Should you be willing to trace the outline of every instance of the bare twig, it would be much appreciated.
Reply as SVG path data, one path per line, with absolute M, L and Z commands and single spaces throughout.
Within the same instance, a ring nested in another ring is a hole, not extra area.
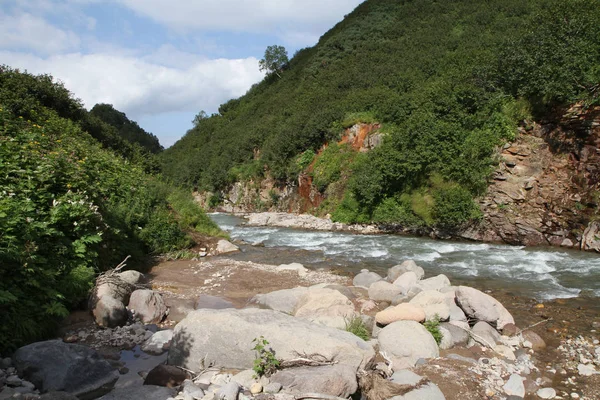
M 550 321 L 553 321 L 553 318 L 548 318 L 550 319 L 543 320 L 517 331 L 516 335 L 520 335 L 521 334 L 525 331 L 530 329 L 541 324 L 546 323 Z

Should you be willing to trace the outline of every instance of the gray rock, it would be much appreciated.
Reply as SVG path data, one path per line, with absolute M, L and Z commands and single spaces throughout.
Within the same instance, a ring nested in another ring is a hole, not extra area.
M 240 390 L 240 386 L 235 382 L 229 382 L 220 388 L 217 392 L 215 396 L 216 400 L 237 400 Z
M 472 358 L 462 356 L 458 354 L 450 354 L 446 356 L 448 357 L 446 358 L 453 359 L 459 361 L 465 362 L 471 364 L 477 364 L 477 360 L 476 360 Z
M 128 319 L 128 314 L 125 306 L 121 301 L 110 296 L 104 296 L 96 300 L 93 310 L 92 311 L 95 321 L 99 327 L 112 328 L 125 325 Z
M 557 394 L 555 389 L 551 388 L 542 388 L 537 391 L 537 396 L 543 399 L 553 399 L 555 398 Z
M 356 376 L 356 371 L 353 367 L 346 365 L 333 365 L 329 366 L 292 368 L 279 371 L 271 377 L 271 381 L 279 383 L 283 386 L 286 391 L 290 391 L 294 393 L 304 393 L 315 392 L 339 397 L 346 398 L 353 394 L 357 391 L 358 387 Z
M 16 375 L 11 375 L 6 378 L 6 385 L 12 387 L 16 387 L 21 386 L 22 382 L 22 380 Z
M 216 249 L 216 254 L 218 255 L 223 254 L 227 254 L 240 251 L 238 246 L 234 245 L 228 241 L 223 239 L 222 239 L 218 241 Z
M 421 307 L 425 313 L 426 320 L 431 320 L 438 318 L 443 321 L 448 320 L 450 316 L 450 309 L 445 295 L 435 290 L 426 290 L 421 292 L 411 299 L 409 303 Z
M 459 346 L 462 345 L 466 345 L 468 342 L 470 337 L 469 332 L 453 324 L 444 322 L 440 324 L 440 328 L 447 330 L 451 337 L 451 347 Z
M 158 355 L 162 354 L 167 351 L 173 336 L 173 330 L 163 330 L 155 333 L 147 340 L 143 344 L 141 348 L 144 352 L 154 355 Z
M 390 282 L 394 282 L 399 277 L 403 274 L 410 271 L 415 272 L 418 278 L 418 279 L 422 279 L 425 274 L 424 270 L 420 267 L 412 260 L 406 260 L 402 264 L 389 268 L 387 273 L 387 277 L 386 279 Z
M 474 341 L 484 346 L 494 348 L 496 344 L 500 344 L 502 341 L 501 335 L 491 326 L 487 322 L 479 321 L 472 329 L 472 337 Z
M 1 392 L 0 390 L 0 400 L 16 399 L 20 399 L 20 396 L 18 392 L 14 389 L 9 387 L 5 387 Z
M 282 384 L 278 382 L 272 382 L 270 383 L 264 387 L 264 393 L 270 394 L 274 394 L 279 393 L 282 389 Z
M 362 287 L 367 289 L 374 283 L 384 279 L 380 275 L 374 272 L 371 272 L 367 270 L 363 270 L 353 278 L 353 286 Z
M 487 322 L 495 326 L 500 330 L 507 324 L 514 324 L 514 318 L 502 304 L 492 297 L 476 289 L 464 286 L 460 286 L 456 291 L 456 301 L 468 317 L 481 321 Z
M 151 290 L 147 290 L 136 290 L 131 295 L 128 308 L 135 311 L 136 316 L 140 318 L 146 324 L 158 323 L 162 321 L 167 314 L 167 307 L 161 295 L 157 292 Z
M 392 283 L 402 289 L 402 293 L 404 296 L 408 292 L 411 287 L 416 285 L 419 279 L 414 271 L 408 271 L 403 274 Z
M 78 397 L 74 395 L 70 394 L 66 392 L 48 392 L 50 393 L 43 394 L 40 399 L 41 400 L 78 400 Z
M 129 270 L 118 274 L 119 278 L 124 281 L 132 285 L 137 285 L 141 284 L 144 280 L 144 274 L 138 271 L 133 270 Z
M 217 367 L 244 369 L 252 368 L 256 354 L 251 349 L 253 339 L 263 336 L 270 342 L 269 348 L 273 349 L 278 359 L 287 360 L 297 358 L 296 351 L 309 354 L 318 353 L 331 360 L 352 366 L 356 370 L 366 364 L 374 355 L 372 347 L 351 333 L 311 323 L 276 311 L 256 309 L 197 310 L 191 313 L 175 327 L 173 340 L 168 355 L 169 364 L 181 366 L 191 370 L 199 370 L 204 359 Z
M 466 316 L 462 309 L 455 304 L 456 303 L 451 303 L 449 306 L 450 313 L 449 320 L 451 322 L 464 322 L 466 323 L 468 321 Z
M 330 289 L 312 288 L 304 293 L 298 302 L 293 313 L 294 316 L 314 323 L 340 329 L 344 329 L 347 323 L 356 315 L 354 306 L 349 299 L 338 291 Z
M 440 275 L 430 278 L 419 281 L 418 286 L 422 288 L 423 291 L 435 290 L 438 291 L 446 287 L 450 287 L 451 285 L 449 280 L 446 275 L 440 274 Z
M 393 359 L 396 369 L 400 369 L 414 366 L 419 358 L 434 358 L 439 357 L 439 348 L 433 336 L 419 323 L 412 321 L 399 321 L 391 324 L 382 329 L 378 335 L 378 339 L 380 346 L 380 350 L 387 353 Z
M 142 399 L 147 400 L 165 400 L 175 395 L 175 390 L 171 388 L 148 385 L 142 386 L 130 386 L 119 388 L 100 398 L 100 400 L 138 400 Z
M 591 376 L 597 374 L 599 374 L 600 372 L 596 371 L 596 370 L 593 365 L 589 365 L 579 364 L 577 368 L 578 370 L 579 375 L 584 376 Z
M 7 358 L 0 359 L 0 369 L 7 369 L 13 366 L 11 357 L 5 357 Z
M 295 287 L 297 288 L 280 290 L 265 294 L 259 294 L 254 296 L 251 302 L 255 303 L 264 308 L 275 310 L 288 314 L 292 314 L 300 299 L 309 289 L 305 287 Z
M 282 264 L 277 267 L 278 270 L 283 271 L 295 271 L 301 277 L 305 276 L 308 272 L 308 269 L 303 266 L 302 264 L 298 263 L 292 263 L 290 264 Z
M 429 383 L 419 388 L 414 390 L 413 390 L 402 396 L 395 396 L 390 400 L 445 400 L 445 396 L 441 391 L 434 383 Z
M 242 371 L 237 374 L 233 376 L 231 380 L 237 383 L 242 387 L 248 389 L 252 386 L 252 384 L 256 382 L 255 378 L 254 380 L 255 373 L 252 369 L 248 369 L 243 371 Z
M 391 283 L 382 280 L 374 283 L 369 287 L 369 299 L 376 301 L 383 301 L 391 303 L 396 296 L 402 294 L 402 290 L 400 287 L 396 286 Z
M 516 374 L 512 374 L 507 382 L 503 387 L 505 394 L 512 396 L 517 396 L 523 398 L 525 395 L 525 389 L 522 377 Z
M 186 380 L 183 384 L 183 393 L 188 396 L 195 400 L 200 400 L 204 397 L 205 393 L 204 392 L 200 387 L 195 385 L 191 380 Z
M 94 302 L 105 296 L 111 297 L 125 304 L 129 302 L 130 295 L 135 289 L 134 285 L 121 279 L 117 276 L 113 276 L 107 281 L 101 282 L 95 287 L 91 297 L 90 298 L 90 309 L 94 309 Z
M 581 250 L 600 252 L 600 223 L 597 221 L 592 221 L 585 230 L 581 242 Z
M 395 372 L 390 378 L 391 382 L 401 385 L 407 385 L 414 386 L 418 384 L 418 383 L 424 378 L 420 376 L 409 370 L 400 370 Z
M 81 398 L 93 398 L 110 391 L 119 377 L 119 373 L 93 349 L 80 345 L 63 343 L 62 341 L 47 341 L 30 344 L 19 349 L 14 354 L 15 365 L 20 376 L 34 384 L 41 392 L 54 391 L 64 391 L 75 395 Z

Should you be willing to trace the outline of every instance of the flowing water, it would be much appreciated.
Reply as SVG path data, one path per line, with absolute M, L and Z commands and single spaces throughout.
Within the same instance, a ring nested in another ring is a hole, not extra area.
M 228 214 L 217 213 L 210 216 L 233 238 L 254 244 L 261 243 L 265 247 L 247 246 L 242 248 L 243 252 L 235 258 L 276 264 L 298 262 L 308 267 L 341 269 L 354 274 L 365 268 L 383 274 L 390 267 L 411 258 L 426 270 L 427 277 L 444 273 L 454 282 L 468 284 L 487 289 L 508 289 L 517 294 L 540 299 L 568 298 L 578 296 L 582 290 L 589 294 L 600 296 L 600 255 L 571 250 L 548 248 L 529 248 L 496 244 L 431 240 L 427 238 L 395 235 L 363 235 L 348 233 L 300 230 L 271 227 L 252 227 L 243 225 L 244 220 Z

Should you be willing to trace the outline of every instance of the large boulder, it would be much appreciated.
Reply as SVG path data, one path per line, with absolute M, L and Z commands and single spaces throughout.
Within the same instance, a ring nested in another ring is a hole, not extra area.
M 408 271 L 396 279 L 393 284 L 401 288 L 402 290 L 402 294 L 405 295 L 407 294 L 411 287 L 415 286 L 419 280 L 415 272 L 411 271 Z
M 505 307 L 498 301 L 492 297 L 476 289 L 464 286 L 460 286 L 456 291 L 456 303 L 460 306 L 467 316 L 475 320 L 488 322 L 501 330 L 507 324 L 514 324 L 514 319 Z
M 252 302 L 257 304 L 263 308 L 271 309 L 289 314 L 293 313 L 300 299 L 309 289 L 305 287 L 295 287 L 297 288 L 280 290 L 264 294 L 256 294 L 251 301 Z
M 370 272 L 368 269 L 363 269 L 360 273 L 355 276 L 353 280 L 353 286 L 368 288 L 374 283 L 383 279 L 380 275 L 374 272 Z
M 226 240 L 223 239 L 218 241 L 215 253 L 216 252 L 217 255 L 223 254 L 227 254 L 239 251 L 239 247 Z
M 98 326 L 105 328 L 113 328 L 125 325 L 128 319 L 128 314 L 125 306 L 121 301 L 109 296 L 103 296 L 95 301 L 95 303 L 92 312 L 95 321 Z
M 161 322 L 167 314 L 167 307 L 161 295 L 157 292 L 150 290 L 135 290 L 132 294 L 128 305 L 129 309 L 135 311 L 135 313 L 145 324 L 152 324 Z
M 470 336 L 470 330 L 467 324 L 467 328 L 460 327 L 450 323 L 444 322 L 440 324 L 440 332 L 443 328 L 443 342 L 448 344 L 448 347 L 439 345 L 443 348 L 451 348 L 456 346 L 465 345 L 468 343 Z
M 419 280 L 424 277 L 425 273 L 422 267 L 420 267 L 412 260 L 408 260 L 400 264 L 388 269 L 386 280 L 390 282 L 394 282 L 399 277 L 403 274 L 410 271 L 415 272 Z
M 500 334 L 491 326 L 485 322 L 481 321 L 474 325 L 471 332 L 473 340 L 478 343 L 482 345 L 490 348 L 494 348 L 496 344 L 502 343 L 502 338 Z
M 400 287 L 396 286 L 391 283 L 382 280 L 374 283 L 369 287 L 368 293 L 371 300 L 378 301 L 383 301 L 391 303 L 393 299 L 397 296 L 402 294 L 402 290 Z
M 419 281 L 418 286 L 424 291 L 434 290 L 439 291 L 446 287 L 450 287 L 451 285 L 449 278 L 445 275 L 441 274 L 440 275 L 430 278 Z
M 132 285 L 137 285 L 142 284 L 145 278 L 143 274 L 141 272 L 133 270 L 129 270 L 118 274 L 119 278 L 124 281 Z
M 330 289 L 313 288 L 307 291 L 300 299 L 294 311 L 293 315 L 299 318 L 307 320 L 311 322 L 340 329 L 344 329 L 348 321 L 352 319 L 355 315 L 355 311 L 354 306 L 349 299 L 338 291 Z
M 346 365 L 330 365 L 332 366 L 308 367 L 301 367 L 282 370 L 277 372 L 270 378 L 271 382 L 276 382 L 281 384 L 284 388 L 292 393 L 319 393 L 343 398 L 347 398 L 352 395 L 357 391 L 358 387 L 356 375 L 356 371 L 353 367 Z
M 138 400 L 142 399 L 147 400 L 164 400 L 170 398 L 175 395 L 175 390 L 171 388 L 148 385 L 142 386 L 129 386 L 116 389 L 110 393 L 100 398 L 99 400 Z
M 434 358 L 439 357 L 439 348 L 433 336 L 427 331 L 423 325 L 413 321 L 397 321 L 385 327 L 379 332 L 378 337 L 381 352 L 384 352 L 392 358 L 393 364 L 395 369 L 400 369 L 413 367 L 419 358 Z
M 81 399 L 92 399 L 100 396 L 110 391 L 119 377 L 119 373 L 94 350 L 88 347 L 74 344 L 69 344 L 56 340 L 35 343 L 22 347 L 14 353 L 13 360 L 19 374 L 22 378 L 33 383 L 40 392 L 63 391 L 75 395 Z
M 427 290 L 422 292 L 421 292 L 411 299 L 409 303 L 420 307 L 424 310 L 427 320 L 432 320 L 436 318 L 440 320 L 448 320 L 450 316 L 450 308 L 448 304 L 447 297 L 443 294 L 435 290 Z
M 93 303 L 97 299 L 108 296 L 120 301 L 125 304 L 129 303 L 130 296 L 136 287 L 132 284 L 120 278 L 119 275 L 107 277 L 101 277 L 93 291 L 90 300 Z M 93 305 L 89 308 L 93 308 Z
M 366 364 L 374 355 L 372 347 L 361 339 L 348 332 L 316 324 L 275 311 L 256 309 L 245 309 L 240 310 L 228 309 L 224 310 L 198 310 L 191 313 L 175 327 L 173 340 L 169 352 L 168 363 L 196 371 L 200 370 L 203 364 L 210 363 L 217 367 L 244 369 L 252 368 L 255 358 L 255 353 L 252 349 L 254 339 L 263 336 L 270 342 L 268 347 L 274 351 L 278 359 L 286 360 L 298 358 L 297 353 L 319 354 L 330 360 L 353 367 L 355 371 Z
M 376 314 L 375 319 L 378 324 L 387 325 L 397 321 L 406 320 L 418 322 L 423 322 L 426 317 L 424 310 L 420 307 L 416 305 L 407 303 L 403 303 L 379 312 Z

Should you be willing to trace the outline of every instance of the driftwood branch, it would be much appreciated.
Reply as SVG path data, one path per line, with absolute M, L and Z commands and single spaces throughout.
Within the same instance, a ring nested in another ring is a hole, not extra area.
M 300 358 L 293 359 L 289 360 L 285 360 L 280 363 L 280 368 L 289 368 L 303 366 L 321 366 L 334 365 L 338 363 L 337 361 L 321 361 L 309 358 L 300 357 Z
M 525 331 L 530 329 L 541 324 L 553 321 L 553 318 L 548 318 L 550 319 L 543 320 L 517 331 L 516 335 L 520 335 L 521 334 Z

